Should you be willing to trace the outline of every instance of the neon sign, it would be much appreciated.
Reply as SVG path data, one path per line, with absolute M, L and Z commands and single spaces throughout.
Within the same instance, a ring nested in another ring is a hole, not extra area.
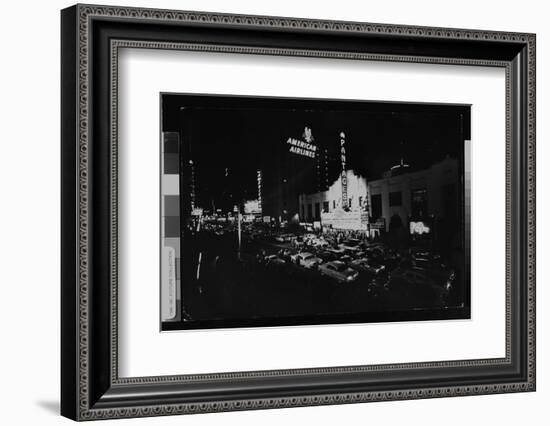
M 410 225 L 410 233 L 413 234 L 421 235 L 426 233 L 426 234 L 430 232 L 430 227 L 425 224 L 425 223 L 420 221 L 418 222 L 412 222 L 411 220 Z
M 345 137 L 345 133 L 341 131 L 340 136 L 340 146 L 341 160 L 342 170 L 341 174 L 342 196 L 342 208 L 346 208 L 348 206 L 347 187 L 346 161 Z
M 305 140 L 301 140 L 293 138 L 289 138 L 286 143 L 290 145 L 289 152 L 311 158 L 316 158 L 317 146 L 313 144 L 314 138 L 312 134 L 311 128 L 305 126 L 302 136 Z

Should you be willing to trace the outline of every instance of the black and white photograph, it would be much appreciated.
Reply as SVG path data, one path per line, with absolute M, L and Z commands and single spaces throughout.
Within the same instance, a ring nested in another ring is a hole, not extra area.
M 165 331 L 189 329 L 466 319 L 470 318 L 470 276 L 469 241 L 470 132 L 470 105 L 288 98 L 228 96 L 162 93 L 160 97 L 161 113 L 161 329 Z

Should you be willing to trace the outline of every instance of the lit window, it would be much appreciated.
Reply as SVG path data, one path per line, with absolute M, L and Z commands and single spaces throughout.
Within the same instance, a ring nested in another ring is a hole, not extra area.
M 413 217 L 420 218 L 427 216 L 428 201 L 427 198 L 427 190 L 423 188 L 424 189 L 419 189 L 411 191 L 411 212 Z

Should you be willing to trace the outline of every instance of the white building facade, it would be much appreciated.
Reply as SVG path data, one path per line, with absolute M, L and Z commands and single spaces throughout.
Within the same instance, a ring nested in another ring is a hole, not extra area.
M 301 194 L 299 197 L 299 213 L 301 222 L 313 222 L 320 221 L 323 226 L 338 229 L 362 230 L 367 231 L 368 229 L 369 203 L 367 182 L 365 178 L 355 174 L 353 170 L 347 170 L 346 175 L 347 185 L 342 186 L 342 175 L 331 185 L 327 191 L 310 194 Z
M 426 169 L 409 172 L 408 166 L 402 163 L 385 173 L 381 179 L 368 181 L 364 177 L 356 175 L 353 170 L 346 170 L 347 186 L 347 197 L 343 196 L 342 175 L 326 191 L 310 194 L 299 194 L 299 210 L 300 222 L 320 222 L 322 226 L 331 228 L 370 231 L 370 228 L 379 228 L 388 232 L 392 226 L 402 226 L 408 228 L 411 222 L 418 220 L 437 219 L 442 217 L 457 218 L 459 201 L 458 163 L 456 159 L 448 157 Z M 343 205 L 342 200 L 347 198 L 347 204 Z

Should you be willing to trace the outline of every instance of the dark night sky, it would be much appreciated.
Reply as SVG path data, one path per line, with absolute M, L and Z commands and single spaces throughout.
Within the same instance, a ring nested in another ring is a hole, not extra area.
M 449 155 L 461 159 L 464 139 L 470 138 L 470 107 L 462 105 L 437 105 L 346 101 L 300 100 L 269 98 L 181 95 L 163 95 L 163 131 L 180 131 L 185 145 L 190 143 L 191 155 L 196 165 L 198 191 L 216 192 L 226 167 L 230 168 L 234 184 L 254 195 L 256 186 L 256 169 L 268 170 L 279 167 L 281 154 L 288 151 L 287 139 L 291 137 L 301 139 L 305 125 L 311 128 L 317 146 L 328 148 L 330 156 L 334 158 L 334 166 L 330 168 L 331 180 L 337 178 L 339 156 L 339 135 L 342 130 L 346 135 L 347 166 L 368 179 L 376 179 L 403 157 L 413 170 L 425 168 Z M 289 173 L 300 173 L 299 169 Z

